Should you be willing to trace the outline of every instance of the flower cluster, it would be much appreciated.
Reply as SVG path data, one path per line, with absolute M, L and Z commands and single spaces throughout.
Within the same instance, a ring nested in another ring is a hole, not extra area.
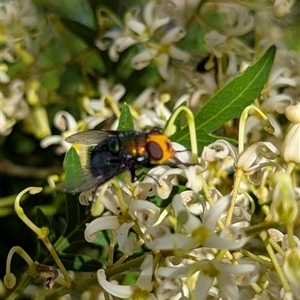
M 36 158 L 26 162 L 26 169 L 35 160 L 37 165 L 29 175 L 36 179 L 35 169 L 45 181 L 45 188 L 30 187 L 19 193 L 14 202 L 15 213 L 36 235 L 50 254 L 40 252 L 34 261 L 30 253 L 19 246 L 13 246 L 7 255 L 6 274 L 3 280 L 6 287 L 11 290 L 21 279 L 13 274 L 12 255 L 18 253 L 26 261 L 28 278 L 13 292 L 3 291 L 9 300 L 14 298 L 26 284 L 35 288 L 35 297 L 44 297 L 46 286 L 49 298 L 58 298 L 70 293 L 72 299 L 128 299 L 184 300 L 227 299 L 287 299 L 300 300 L 299 287 L 300 244 L 299 240 L 300 192 L 300 61 L 284 38 L 293 14 L 294 0 L 250 1 L 151 0 L 133 7 L 115 7 L 113 1 L 105 7 L 98 3 L 74 5 L 74 17 L 66 17 L 72 10 L 66 3 L 65 14 L 51 4 L 51 14 L 29 1 L 9 0 L 0 4 L 2 27 L 0 74 L 0 135 L 5 136 L 2 148 L 8 152 L 9 142 L 20 139 L 21 151 Z M 65 153 L 64 171 L 49 174 L 41 165 L 42 160 L 47 167 L 53 162 L 48 156 L 51 150 L 56 158 Z M 31 201 L 20 202 L 23 197 L 32 197 L 38 198 L 37 225 L 26 214 L 33 214 Z M 13 172 L 16 187 L 21 168 L 12 163 L 6 168 L 0 168 L 0 172 Z M 67 215 L 58 231 L 50 225 L 64 209 Z M 34 156 L 38 147 L 47 157 L 39 160 Z M 44 288 L 32 279 L 37 277 L 45 277 Z M 9 197 L 3 199 L 3 207 L 12 205 Z M 34 150 L 24 148 L 36 142 Z M 64 195 L 61 191 L 78 193 Z M 10 159 L 16 156 L 12 148 Z M 72 190 L 66 187 L 72 180 Z M 30 144 L 28 134 L 34 135 Z M 67 208 L 61 201 L 66 198 Z

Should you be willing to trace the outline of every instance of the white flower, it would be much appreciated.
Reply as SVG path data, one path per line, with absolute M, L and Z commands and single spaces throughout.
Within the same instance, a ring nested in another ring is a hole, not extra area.
M 90 223 L 87 226 L 85 230 L 85 239 L 89 242 L 93 242 L 96 238 L 98 232 L 108 229 L 112 229 L 116 232 L 117 238 L 121 251 L 127 255 L 131 255 L 135 249 L 136 245 L 136 237 L 128 238 L 128 233 L 130 229 L 136 222 L 141 225 L 147 227 L 153 225 L 158 219 L 160 212 L 156 205 L 148 201 L 142 200 L 136 200 L 131 203 L 128 208 L 128 211 L 120 212 L 120 205 L 114 194 L 108 191 L 107 190 L 102 200 L 104 205 L 116 215 L 110 216 L 102 216 L 95 219 Z
M 16 122 L 25 118 L 29 115 L 29 108 L 24 98 L 24 94 L 25 86 L 23 81 L 16 79 L 9 83 L 9 95 L 5 96 L 1 91 L 0 94 L 0 135 L 7 135 L 11 132 L 13 127 Z
M 217 279 L 219 288 L 221 294 L 225 295 L 230 299 L 238 299 L 239 291 L 237 286 L 241 283 L 236 279 L 241 277 L 246 280 L 248 285 L 255 282 L 258 277 L 258 269 L 256 265 L 252 263 L 243 263 L 234 265 L 229 263 L 221 262 L 215 260 L 203 260 L 199 262 L 188 264 L 184 266 L 172 267 L 162 267 L 158 269 L 157 274 L 169 278 L 178 278 L 189 277 L 196 272 L 200 271 L 198 275 L 195 287 L 192 291 L 193 299 L 201 300 L 205 300 L 213 283 L 215 278 Z
M 125 93 L 125 88 L 122 84 L 118 84 L 110 88 L 108 82 L 104 79 L 100 79 L 98 83 L 98 88 L 101 95 L 99 99 L 92 99 L 84 98 L 82 103 L 84 108 L 89 115 L 85 119 L 85 123 L 87 124 L 87 128 L 91 129 L 108 118 L 111 117 L 114 113 L 117 118 L 121 115 L 119 110 L 118 103 Z
M 157 298 L 151 293 L 152 287 L 153 263 L 153 259 L 151 255 L 147 255 L 144 260 L 140 268 L 141 272 L 135 284 L 133 285 L 120 285 L 114 284 L 106 280 L 105 270 L 101 269 L 97 271 L 97 275 L 98 281 L 102 288 L 109 294 L 119 298 L 141 299 L 150 300 L 154 300 Z
M 149 65 L 152 59 L 158 68 L 158 71 L 162 78 L 166 80 L 170 78 L 170 74 L 168 68 L 170 58 L 186 62 L 190 59 L 190 55 L 182 50 L 171 44 L 175 40 L 170 40 L 170 37 L 166 35 L 162 39 L 158 45 L 149 45 L 149 47 L 132 58 L 131 63 L 132 67 L 138 70 L 142 69 Z M 178 31 L 183 29 L 181 28 L 174 28 Z M 163 44 L 167 42 L 169 44 Z M 175 35 L 173 38 L 175 39 Z
M 225 227 L 218 236 L 215 232 L 217 220 L 220 215 L 228 206 L 230 202 L 230 196 L 226 196 L 218 200 L 204 215 L 202 225 L 200 219 L 189 216 L 190 212 L 184 209 L 178 209 L 178 198 L 176 195 L 173 200 L 175 200 L 175 207 L 177 212 L 182 211 L 181 220 L 189 231 L 188 234 L 179 233 L 169 234 L 166 233 L 163 237 L 153 238 L 150 240 L 148 236 L 152 231 L 152 229 L 146 230 L 144 239 L 147 247 L 153 250 L 168 250 L 188 252 L 202 245 L 209 248 L 228 249 L 237 249 L 241 247 L 245 244 L 246 240 L 243 232 L 232 227 Z M 184 218 L 186 222 L 183 222 Z
M 212 5 L 206 5 L 206 11 L 211 10 L 215 11 L 216 7 L 218 8 L 224 19 L 224 34 L 220 33 L 215 30 L 211 30 L 210 32 L 205 35 L 205 39 L 208 51 L 213 53 L 217 58 L 221 58 L 224 53 L 230 54 L 235 53 L 243 54 L 246 58 L 251 59 L 250 54 L 254 51 L 248 47 L 247 47 L 245 43 L 235 37 L 244 35 L 250 32 L 254 27 L 254 19 L 248 10 L 238 5 L 224 4 L 223 3 L 216 6 Z
M 45 138 L 41 140 L 40 144 L 42 148 L 45 148 L 50 146 L 51 145 L 57 144 L 58 146 L 56 149 L 57 153 L 61 154 L 67 152 L 70 148 L 72 146 L 71 144 L 66 142 L 65 138 L 77 132 L 78 128 L 78 125 L 76 121 L 72 115 L 66 111 L 59 111 L 55 114 L 53 122 L 55 127 L 62 132 L 61 135 L 53 135 Z
M 296 1 L 290 0 L 274 0 L 273 8 L 273 12 L 275 17 L 280 19 L 281 18 L 285 17 L 290 11 L 292 7 L 295 2 Z
M 239 155 L 234 147 L 228 142 L 224 140 L 217 140 L 216 142 L 212 143 L 209 147 L 204 149 L 202 155 L 204 158 L 208 156 L 206 152 L 209 151 L 209 157 L 216 160 L 219 158 L 224 158 L 229 155 L 233 158 L 234 164 L 236 170 L 241 169 L 244 174 L 248 176 L 251 181 L 255 183 L 259 182 L 262 176 L 262 168 L 269 166 L 273 166 L 276 168 L 280 169 L 280 166 L 271 160 L 276 158 L 279 154 L 279 150 L 270 142 L 258 142 L 253 144 L 246 149 Z

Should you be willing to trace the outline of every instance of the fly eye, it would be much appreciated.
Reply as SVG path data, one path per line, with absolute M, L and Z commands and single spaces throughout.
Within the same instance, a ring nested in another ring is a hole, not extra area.
M 119 143 L 118 139 L 111 139 L 113 140 L 109 141 L 108 146 L 109 146 L 109 150 L 113 152 L 118 152 L 120 150 Z
M 154 142 L 149 142 L 147 145 L 147 147 L 148 153 L 151 158 L 155 160 L 159 160 L 162 159 L 163 155 L 163 151 L 159 145 L 160 144 L 158 144 Z

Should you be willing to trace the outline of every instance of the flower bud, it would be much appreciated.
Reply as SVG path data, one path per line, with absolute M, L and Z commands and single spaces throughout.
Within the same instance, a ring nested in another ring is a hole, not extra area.
M 298 214 L 298 207 L 296 201 L 291 179 L 289 175 L 280 173 L 278 173 L 273 176 L 272 180 L 275 184 L 273 195 L 273 200 L 270 207 L 270 213 L 271 219 L 277 222 L 286 224 L 287 225 L 292 224 L 295 220 Z
M 287 134 L 284 140 L 282 148 L 282 155 L 283 159 L 287 162 L 292 162 L 296 164 L 300 164 L 300 103 L 297 104 L 292 106 L 287 107 L 285 113 L 285 114 L 287 118 L 290 122 L 294 123 Z
M 284 257 L 283 270 L 290 283 L 292 287 L 292 288 L 297 290 L 299 289 L 300 275 L 300 268 L 299 270 L 300 262 L 300 253 L 299 248 L 288 249 Z

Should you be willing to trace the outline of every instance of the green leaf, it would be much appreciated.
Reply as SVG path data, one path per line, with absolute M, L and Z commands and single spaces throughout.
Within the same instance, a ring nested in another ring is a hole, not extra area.
M 67 153 L 65 159 L 65 180 L 61 186 L 60 189 L 63 191 L 75 193 L 77 191 L 83 190 L 84 188 L 88 189 L 91 179 L 92 181 L 92 178 L 83 168 L 78 154 L 74 147 L 71 147 L 69 151 Z
M 130 110 L 128 105 L 125 103 L 122 108 L 120 117 L 119 119 L 118 130 L 122 131 L 133 130 L 134 130 L 134 125 Z
M 197 138 L 198 150 L 201 151 L 205 145 L 211 143 L 218 138 L 210 134 L 226 122 L 239 116 L 245 107 L 251 104 L 259 95 L 264 86 L 267 81 L 273 62 L 276 50 L 275 46 L 271 46 L 259 60 L 254 64 L 246 69 L 243 73 L 232 80 L 216 93 L 195 115 L 195 122 Z M 186 126 L 181 130 L 177 131 L 172 137 L 172 140 L 182 144 L 187 147 L 190 147 L 190 140 L 188 127 Z
M 56 238 L 56 235 L 53 229 L 53 227 L 49 219 L 45 214 L 41 208 L 40 207 L 36 207 L 36 225 L 41 228 L 43 227 L 47 227 L 49 230 L 49 234 L 48 238 L 52 241 Z
M 83 24 L 73 20 L 65 18 L 61 18 L 61 22 L 69 29 L 78 36 L 82 38 L 87 44 L 95 48 L 94 43 L 97 36 L 97 32 L 88 27 Z

